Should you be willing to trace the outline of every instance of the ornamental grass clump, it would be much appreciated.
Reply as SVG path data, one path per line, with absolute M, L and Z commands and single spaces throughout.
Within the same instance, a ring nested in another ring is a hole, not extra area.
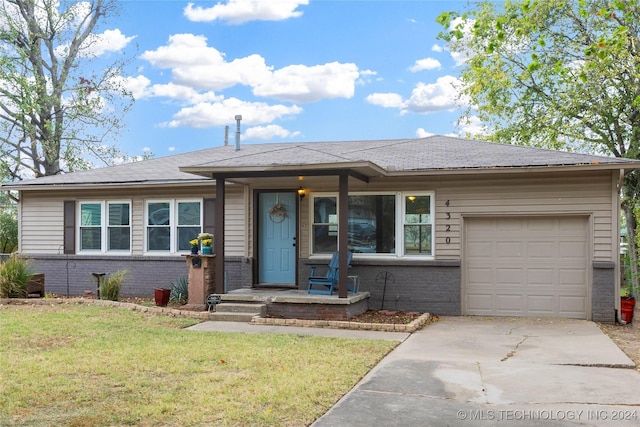
M 118 301 L 121 290 L 124 285 L 124 280 L 127 274 L 128 274 L 128 270 L 120 270 L 114 273 L 113 273 L 106 277 L 101 281 L 100 288 L 100 298 L 104 300 Z
M 181 276 L 183 277 L 178 278 L 175 282 L 171 283 L 170 290 L 170 301 L 179 303 L 186 304 L 188 297 L 188 280 L 186 276 Z
M 29 260 L 15 254 L 10 257 L 0 264 L 0 298 L 21 298 L 26 297 L 26 287 L 34 272 Z

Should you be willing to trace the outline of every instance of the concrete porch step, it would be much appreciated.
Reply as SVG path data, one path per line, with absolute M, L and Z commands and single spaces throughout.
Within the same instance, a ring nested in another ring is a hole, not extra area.
M 223 302 L 216 305 L 215 311 L 210 314 L 211 320 L 228 321 L 250 322 L 253 317 L 257 315 L 262 317 L 266 316 L 266 304 L 262 303 L 249 303 L 227 302 Z
M 260 313 L 241 313 L 235 312 L 237 313 L 231 312 L 211 312 L 209 315 L 209 319 L 213 321 L 241 322 L 245 322 L 250 323 L 253 317 Z

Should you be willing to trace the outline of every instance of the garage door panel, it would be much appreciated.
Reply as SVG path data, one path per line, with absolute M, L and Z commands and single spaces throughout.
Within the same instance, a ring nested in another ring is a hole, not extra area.
M 492 311 L 492 295 L 488 294 L 479 294 L 469 293 L 467 303 L 469 309 L 475 311 L 479 313 L 483 313 L 490 314 Z
M 518 242 L 512 242 L 498 241 L 495 245 L 495 256 L 506 259 L 511 258 L 519 258 L 523 252 L 524 249 L 522 244 Z
M 533 268 L 527 270 L 527 285 L 544 285 L 553 286 L 555 279 L 556 274 L 554 269 L 546 268 Z
M 495 309 L 499 312 L 522 312 L 525 308 L 525 298 L 521 294 L 517 293 L 511 294 L 502 294 L 496 295 L 494 299 L 495 303 Z
M 584 269 L 574 268 L 560 268 L 559 271 L 559 280 L 558 285 L 560 288 L 569 287 L 573 286 L 578 288 L 582 291 L 587 280 L 586 273 Z
M 475 259 L 492 258 L 493 256 L 493 244 L 485 242 L 468 242 L 467 250 L 469 255 Z
M 581 260 L 586 259 L 587 255 L 587 251 L 586 242 L 582 241 L 573 242 L 569 241 L 563 241 L 558 243 L 558 256 L 566 260 L 572 260 L 570 259 Z
M 493 283 L 493 273 L 492 269 L 488 268 L 469 268 L 470 276 L 473 277 L 473 281 L 468 283 L 468 286 L 471 287 L 475 285 L 489 285 Z
M 535 261 L 542 262 L 546 260 L 550 260 L 556 256 L 557 249 L 553 241 L 546 240 L 548 241 L 532 241 L 528 242 L 527 247 L 527 254 L 530 262 Z
M 586 298 L 578 297 L 559 297 L 559 309 L 561 312 L 571 314 L 577 317 L 579 317 L 581 313 L 585 312 L 587 303 Z
M 465 220 L 465 313 L 475 315 L 533 316 L 588 318 L 588 266 L 589 254 L 587 217 L 505 217 L 501 218 L 473 218 Z
M 520 284 L 525 271 L 521 268 L 496 268 L 494 277 L 496 285 L 507 285 Z
M 550 295 L 530 295 L 527 299 L 527 315 L 539 315 L 552 316 L 554 312 L 557 308 L 554 297 Z

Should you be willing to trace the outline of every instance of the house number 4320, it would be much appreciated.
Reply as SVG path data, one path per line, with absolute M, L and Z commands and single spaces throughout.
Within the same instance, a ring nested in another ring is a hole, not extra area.
M 445 232 L 447 232 L 447 233 L 451 231 L 451 226 L 450 224 L 446 224 L 445 227 Z M 445 214 L 446 216 L 446 220 L 450 220 L 451 219 L 451 215 L 450 212 L 446 212 Z M 445 241 L 446 244 L 450 244 L 451 240 L 452 239 L 448 236 L 446 236 Z M 449 207 L 450 205 L 450 200 L 446 200 L 445 205 L 445 206 Z

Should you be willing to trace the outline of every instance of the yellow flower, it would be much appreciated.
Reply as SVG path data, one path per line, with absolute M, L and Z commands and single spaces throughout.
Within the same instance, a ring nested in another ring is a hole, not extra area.
M 197 239 L 192 239 L 194 240 L 190 240 L 190 242 L 189 242 L 191 246 L 197 247 L 199 243 L 199 240 Z
M 203 239 L 202 242 L 203 246 L 211 246 L 212 242 L 212 239 Z

